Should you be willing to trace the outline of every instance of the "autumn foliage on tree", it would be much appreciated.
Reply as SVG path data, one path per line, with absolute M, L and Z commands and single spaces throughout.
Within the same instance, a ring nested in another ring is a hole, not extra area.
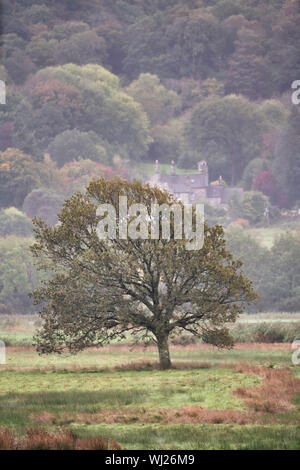
M 284 204 L 284 196 L 282 192 L 279 184 L 272 171 L 268 170 L 269 171 L 262 171 L 258 173 L 254 179 L 253 184 L 253 189 L 261 192 L 270 198 L 271 203 L 276 205 L 280 205 Z
M 98 163 L 88 159 L 79 159 L 81 160 L 67 163 L 59 170 L 58 178 L 67 195 L 70 196 L 76 191 L 84 189 L 92 180 L 101 178 L 110 179 L 118 175 L 128 179 L 128 174 L 125 168 L 118 166 L 115 168 Z

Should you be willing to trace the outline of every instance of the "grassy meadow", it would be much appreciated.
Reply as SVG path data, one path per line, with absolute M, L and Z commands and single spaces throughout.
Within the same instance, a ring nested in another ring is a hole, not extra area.
M 300 449 L 300 366 L 293 366 L 291 359 L 291 344 L 286 342 L 238 343 L 232 351 L 222 351 L 205 344 L 194 344 L 186 340 L 172 345 L 171 350 L 173 369 L 168 371 L 159 371 L 155 346 L 131 345 L 129 337 L 125 342 L 98 349 L 91 349 L 74 356 L 39 356 L 30 345 L 34 331 L 39 323 L 36 317 L 0 317 L 0 337 L 10 341 L 6 349 L 6 364 L 0 366 L 0 430 L 0 448 L 7 446 L 7 440 L 12 438 L 19 442 L 28 442 L 28 432 L 31 440 L 30 448 L 47 448 L 46 436 L 61 436 L 59 445 L 63 448 L 71 448 L 67 441 L 77 442 L 86 448 L 98 438 L 107 443 L 108 448 L 141 449 Z M 245 316 L 239 320 L 239 327 L 248 327 L 263 320 L 268 324 L 273 317 L 266 316 Z M 300 314 L 275 316 L 276 325 L 280 322 L 294 328 L 292 320 L 300 322 Z

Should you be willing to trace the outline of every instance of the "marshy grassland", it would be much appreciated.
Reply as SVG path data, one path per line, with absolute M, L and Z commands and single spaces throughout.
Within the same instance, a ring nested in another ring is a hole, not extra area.
M 83 352 L 75 356 L 39 356 L 30 344 L 34 330 L 38 325 L 37 317 L 2 317 L 0 324 L 0 339 L 8 340 L 6 365 L 0 365 L 0 448 L 72 448 L 173 449 L 300 449 L 300 366 L 293 365 L 291 359 L 291 344 L 285 341 L 271 342 L 268 335 L 265 342 L 238 342 L 233 350 L 221 351 L 209 345 L 194 343 L 187 338 L 177 339 L 171 347 L 173 370 L 159 371 L 155 346 L 132 345 L 129 338 L 125 342 Z M 284 324 L 290 335 L 300 323 L 300 315 L 283 314 L 270 323 L 270 315 L 241 318 L 236 328 L 273 328 L 273 333 Z M 296 321 L 288 322 L 289 317 Z

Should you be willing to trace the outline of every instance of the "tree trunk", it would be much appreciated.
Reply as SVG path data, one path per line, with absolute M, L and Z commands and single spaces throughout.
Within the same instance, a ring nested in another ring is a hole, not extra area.
M 169 349 L 168 339 L 168 335 L 160 335 L 158 336 L 157 337 L 157 343 L 159 355 L 160 367 L 163 370 L 171 368 L 171 363 Z

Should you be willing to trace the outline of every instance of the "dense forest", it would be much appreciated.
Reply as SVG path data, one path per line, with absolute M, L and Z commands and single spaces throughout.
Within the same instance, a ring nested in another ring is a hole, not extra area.
M 178 171 L 197 169 L 198 160 L 207 159 L 211 182 L 222 176 L 227 185 L 242 186 L 246 192 L 244 202 L 232 201 L 229 215 L 222 209 L 207 208 L 207 215 L 212 223 L 239 219 L 251 225 L 261 224 L 265 207 L 270 207 L 271 223 L 280 217 L 280 210 L 300 209 L 300 107 L 292 104 L 292 83 L 300 78 L 300 2 L 295 0 L 1 0 L 2 27 L 0 79 L 6 83 L 6 105 L 0 105 L 0 237 L 18 236 L 0 239 L 0 259 L 7 267 L 0 274 L 0 310 L 11 303 L 11 311 L 30 310 L 31 304 L 25 294 L 36 281 L 31 259 L 23 257 L 24 268 L 15 273 L 12 281 L 15 260 L 22 256 L 32 234 L 30 218 L 41 215 L 50 225 L 57 222 L 56 216 L 65 198 L 88 183 L 92 177 L 120 175 L 130 179 L 148 176 L 146 170 L 156 160 L 167 165 L 174 159 Z M 276 299 L 274 278 L 266 292 L 263 307 L 295 309 L 300 294 L 296 291 L 294 301 Z M 247 268 L 259 285 L 273 272 L 276 255 L 276 247 L 273 255 L 268 252 L 269 273 L 258 274 L 254 263 L 258 260 L 249 255 Z M 249 246 L 249 241 L 237 239 L 234 233 L 231 238 L 232 247 Z M 298 253 L 299 247 L 291 240 L 285 239 L 291 253 Z M 253 253 L 260 253 L 258 247 L 253 246 Z
M 103 165 L 115 167 L 114 159 L 170 162 L 173 158 L 179 167 L 193 168 L 200 158 L 208 159 L 212 180 L 221 174 L 228 184 L 242 184 L 246 190 L 257 189 L 270 197 L 275 205 L 291 207 L 300 200 L 299 110 L 291 102 L 291 83 L 300 77 L 300 15 L 299 0 L 184 0 L 123 0 L 113 2 L 106 0 L 2 0 L 2 56 L 1 77 L 8 85 L 7 106 L 1 108 L 0 121 L 1 151 L 11 148 L 19 149 L 14 156 L 2 153 L 1 162 L 16 162 L 27 157 L 28 190 L 37 187 L 37 179 L 44 178 L 42 164 L 47 153 L 59 168 L 81 157 Z M 30 160 L 42 163 L 36 175 L 30 173 Z M 18 201 L 10 200 L 13 205 L 20 206 L 27 191 L 23 188 Z

